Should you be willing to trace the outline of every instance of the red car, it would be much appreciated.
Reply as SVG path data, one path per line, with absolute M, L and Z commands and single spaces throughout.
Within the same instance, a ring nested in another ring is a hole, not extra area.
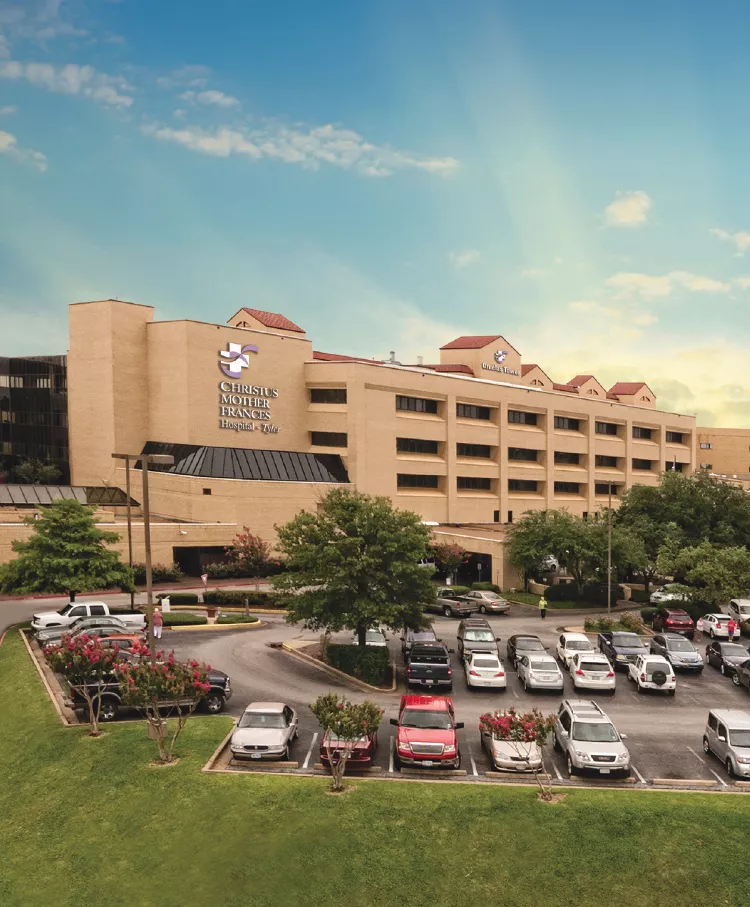
M 451 698 L 434 696 L 404 695 L 401 700 L 398 719 L 391 719 L 390 723 L 398 728 L 394 761 L 396 767 L 405 766 L 438 767 L 456 769 L 460 768 L 461 760 L 456 731 L 464 727 L 463 722 L 456 722 Z
M 366 736 L 359 738 L 354 744 L 347 761 L 347 768 L 365 768 L 372 765 L 377 747 L 377 731 Z M 330 760 L 329 749 L 333 749 L 334 755 L 336 750 L 336 740 L 328 729 L 324 734 L 320 744 L 320 760 L 325 767 L 330 767 Z
M 655 632 L 671 632 L 678 633 L 690 639 L 694 639 L 695 629 L 695 625 L 688 613 L 681 609 L 663 607 L 665 608 L 659 608 L 653 618 L 652 627 Z

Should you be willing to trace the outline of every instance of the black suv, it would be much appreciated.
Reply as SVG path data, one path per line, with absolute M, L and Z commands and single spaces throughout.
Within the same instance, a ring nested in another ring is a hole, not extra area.
M 628 671 L 628 664 L 635 661 L 639 655 L 647 655 L 648 651 L 641 638 L 635 633 L 623 631 L 607 631 L 599 634 L 598 639 L 599 651 L 606 655 L 615 670 Z
M 474 652 L 492 653 L 499 658 L 498 643 L 501 639 L 495 636 L 489 623 L 484 618 L 468 618 L 460 622 L 457 636 L 459 657 L 464 658 Z
M 441 642 L 436 636 L 434 629 L 430 626 L 419 630 L 407 629 L 401 638 L 402 644 L 402 653 L 406 661 L 414 645 L 429 645 Z

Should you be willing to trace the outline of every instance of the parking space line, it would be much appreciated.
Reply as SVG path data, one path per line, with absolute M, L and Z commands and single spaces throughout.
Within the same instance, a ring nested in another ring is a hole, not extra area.
M 474 776 L 478 776 L 478 773 L 476 763 L 470 746 L 469 749 L 469 756 L 472 768 L 472 773 Z
M 643 777 L 637 769 L 631 762 L 631 766 L 630 767 L 632 772 L 634 773 L 641 783 L 646 783 L 644 778 Z
M 518 691 L 514 688 L 516 687 L 512 687 L 512 691 L 514 696 L 516 699 L 520 698 L 519 695 Z
M 706 760 L 694 750 L 689 746 L 686 746 L 686 749 L 693 754 L 696 758 L 705 763 Z
M 314 746 L 319 735 L 318 732 L 315 732 L 312 739 L 310 746 L 302 766 L 303 770 L 308 768 Z
M 552 766 L 556 776 L 559 781 L 563 781 L 563 777 L 559 770 L 554 762 L 553 761 Z
M 389 765 L 388 772 L 393 774 L 394 770 L 394 738 L 392 735 L 389 739 Z
M 708 769 L 709 771 L 723 787 L 728 787 L 728 785 L 713 769 L 709 768 Z

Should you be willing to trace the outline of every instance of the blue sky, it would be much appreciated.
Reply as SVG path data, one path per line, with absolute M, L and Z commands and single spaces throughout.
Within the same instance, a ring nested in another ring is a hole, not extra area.
M 750 182 L 746 177 L 750 126 L 744 113 L 750 76 L 750 9 L 740 1 L 602 2 L 537 0 L 275 3 L 245 0 L 0 0 L 0 354 L 61 352 L 67 345 L 67 303 L 112 296 L 155 305 L 158 317 L 225 321 L 241 304 L 281 312 L 304 326 L 319 350 L 435 361 L 439 345 L 462 333 L 504 333 L 528 362 L 539 362 L 557 382 L 592 372 L 608 386 L 618 380 L 646 379 L 665 408 L 698 415 L 701 424 L 750 426 L 750 384 L 746 353 L 750 336 Z

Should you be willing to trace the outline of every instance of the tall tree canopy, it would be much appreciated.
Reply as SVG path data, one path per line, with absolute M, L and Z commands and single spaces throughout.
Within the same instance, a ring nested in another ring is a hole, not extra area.
M 419 564 L 429 556 L 431 533 L 416 513 L 394 509 L 388 498 L 370 496 L 346 489 L 333 489 L 321 504 L 317 513 L 303 512 L 285 525 L 277 528 L 279 547 L 288 568 L 287 572 L 273 578 L 272 583 L 279 591 L 295 593 L 288 598 L 288 621 L 302 623 L 310 629 L 353 630 L 363 646 L 367 628 L 382 624 L 394 629 L 421 626 L 422 607 L 434 594 L 429 570 Z

